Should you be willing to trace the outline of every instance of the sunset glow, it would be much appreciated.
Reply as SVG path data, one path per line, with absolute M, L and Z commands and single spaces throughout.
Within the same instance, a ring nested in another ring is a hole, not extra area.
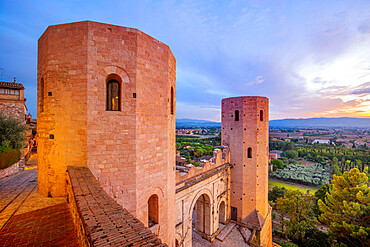
M 47 1 L 19 1 L 15 9 L 14 3 L 10 1 L 0 2 L 0 31 L 4 45 L 0 47 L 0 59 L 5 81 L 12 81 L 15 76 L 26 88 L 27 106 L 32 114 L 36 116 L 36 66 L 37 40 L 48 25 L 84 20 L 90 20 L 137 28 L 168 44 L 176 58 L 177 64 L 176 112 L 177 118 L 190 118 L 220 121 L 220 102 L 222 98 L 244 95 L 256 95 L 265 96 L 270 99 L 270 119 L 344 116 L 363 117 L 370 117 L 370 22 L 370 1 L 333 1 L 278 1 L 236 1 L 227 2 L 197 1 L 157 1 L 153 2 L 143 1 L 126 2 L 114 1 L 110 5 L 97 1 L 65 1 L 61 2 Z

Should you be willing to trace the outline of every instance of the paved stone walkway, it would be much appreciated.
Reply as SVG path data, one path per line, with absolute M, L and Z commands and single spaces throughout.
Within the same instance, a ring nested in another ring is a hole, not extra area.
M 216 238 L 213 243 L 211 243 L 207 240 L 202 238 L 199 234 L 194 231 L 192 233 L 192 242 L 193 240 L 192 246 L 195 247 L 245 247 L 249 247 L 249 245 L 245 243 L 245 242 L 237 226 L 233 227 L 231 232 L 228 235 L 226 239 L 222 242 Z
M 76 232 L 68 206 L 63 198 L 46 198 L 39 195 L 37 191 L 37 168 L 30 170 L 26 170 L 0 180 L 0 247 L 5 246 L 78 246 L 78 242 Z

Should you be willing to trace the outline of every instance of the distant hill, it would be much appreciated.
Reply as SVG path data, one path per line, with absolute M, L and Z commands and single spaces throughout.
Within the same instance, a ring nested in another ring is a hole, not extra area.
M 220 122 L 216 122 L 204 120 L 188 119 L 176 119 L 176 127 L 221 127 L 221 123 Z
M 364 128 L 370 128 L 370 118 L 357 118 L 343 117 L 338 118 L 322 118 L 292 119 L 270 120 L 270 127 L 342 127 L 351 128 L 355 127 Z
M 370 128 L 370 118 L 358 118 L 342 117 L 340 118 L 312 118 L 302 119 L 304 118 L 296 119 L 290 119 L 272 120 L 268 123 L 270 127 L 281 127 L 285 128 L 302 127 L 339 127 L 352 128 L 356 127 L 363 128 Z M 204 120 L 190 119 L 176 119 L 176 127 L 221 127 L 221 122 L 216 122 Z

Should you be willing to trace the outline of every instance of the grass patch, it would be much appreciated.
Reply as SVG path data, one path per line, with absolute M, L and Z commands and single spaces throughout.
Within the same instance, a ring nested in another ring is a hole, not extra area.
M 270 180 L 268 181 L 269 189 L 272 189 L 273 186 L 284 187 L 287 189 L 296 190 L 302 191 L 300 192 L 306 193 L 307 190 L 310 190 L 310 194 L 314 194 L 318 189 L 313 187 L 302 185 L 297 184 L 289 182 L 282 181 L 276 182 L 278 181 L 270 181 Z

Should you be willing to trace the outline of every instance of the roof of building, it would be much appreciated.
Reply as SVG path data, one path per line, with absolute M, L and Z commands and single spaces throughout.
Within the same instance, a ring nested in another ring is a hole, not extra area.
M 245 222 L 254 227 L 261 228 L 262 228 L 264 220 L 264 218 L 260 212 L 259 213 L 257 209 L 254 209 L 253 211 L 248 214 L 245 218 L 243 218 L 242 222 Z
M 283 151 L 275 150 L 271 150 L 273 151 L 269 151 L 269 153 L 274 153 L 279 154 L 283 153 Z
M 0 81 L 0 87 L 3 88 L 19 89 L 24 89 L 24 86 L 22 84 L 14 82 L 8 82 Z

